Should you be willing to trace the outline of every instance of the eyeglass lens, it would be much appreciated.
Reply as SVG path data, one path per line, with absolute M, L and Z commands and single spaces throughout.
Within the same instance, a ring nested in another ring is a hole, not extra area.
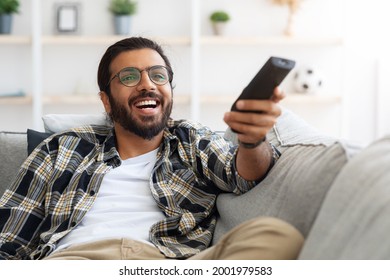
M 161 66 L 155 66 L 141 71 L 139 69 L 130 67 L 124 69 L 120 71 L 118 76 L 121 83 L 125 85 L 126 86 L 135 86 L 140 82 L 141 78 L 141 72 L 146 70 L 151 81 L 157 85 L 163 85 L 167 83 L 169 79 L 169 75 L 167 70 L 165 67 Z

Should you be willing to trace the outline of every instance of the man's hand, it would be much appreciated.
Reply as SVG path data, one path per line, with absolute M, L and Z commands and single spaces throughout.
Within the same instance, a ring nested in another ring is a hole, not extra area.
M 270 100 L 240 100 L 236 105 L 237 109 L 244 111 L 261 111 L 261 113 L 245 112 L 238 112 L 234 111 L 226 113 L 223 120 L 234 130 L 239 131 L 237 136 L 240 143 L 236 159 L 237 170 L 241 177 L 247 180 L 257 180 L 263 177 L 269 169 L 272 161 L 273 151 L 268 141 L 262 142 L 266 135 L 276 122 L 277 118 L 281 115 L 281 109 L 277 103 L 286 96 L 276 87 L 273 95 Z M 256 144 L 254 145 L 247 145 L 245 144 Z M 262 144 L 256 145 L 258 143 Z
M 276 122 L 281 113 L 281 109 L 277 103 L 285 97 L 283 93 L 279 88 L 275 88 L 273 96 L 270 100 L 241 100 L 237 102 L 236 106 L 239 111 L 261 111 L 261 113 L 243 112 L 233 111 L 225 113 L 224 120 L 229 126 L 232 129 L 239 132 L 237 135 L 239 141 L 246 143 L 255 143 L 263 139 Z

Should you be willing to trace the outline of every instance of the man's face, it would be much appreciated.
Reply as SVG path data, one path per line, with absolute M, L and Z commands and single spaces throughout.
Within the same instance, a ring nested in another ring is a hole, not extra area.
M 164 85 L 157 85 L 152 82 L 149 77 L 147 71 L 141 71 L 141 81 L 136 86 L 130 87 L 123 85 L 117 77 L 112 80 L 110 85 L 111 89 L 111 93 L 109 97 L 109 105 L 105 107 L 111 118 L 114 123 L 118 124 L 126 130 L 146 139 L 150 140 L 164 129 L 172 111 L 172 89 L 169 81 Z M 156 65 L 160 65 L 165 66 L 165 62 L 157 52 L 151 49 L 142 49 L 123 52 L 116 57 L 112 62 L 110 68 L 111 78 L 121 70 L 127 67 L 134 67 L 140 70 L 144 70 Z

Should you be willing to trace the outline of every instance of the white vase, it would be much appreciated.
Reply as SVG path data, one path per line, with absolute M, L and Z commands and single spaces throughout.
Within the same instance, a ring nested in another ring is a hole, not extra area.
M 131 20 L 131 16 L 129 15 L 115 15 L 114 18 L 114 30 L 116 35 L 128 35 L 130 34 Z
M 214 35 L 221 36 L 225 34 L 226 26 L 226 22 L 212 22 L 212 26 Z

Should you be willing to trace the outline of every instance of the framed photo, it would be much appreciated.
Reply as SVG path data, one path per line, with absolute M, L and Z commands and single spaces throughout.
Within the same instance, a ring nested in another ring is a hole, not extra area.
M 63 4 L 58 4 L 56 7 L 56 28 L 58 33 L 77 33 L 79 28 L 79 4 L 77 3 L 65 3 Z

